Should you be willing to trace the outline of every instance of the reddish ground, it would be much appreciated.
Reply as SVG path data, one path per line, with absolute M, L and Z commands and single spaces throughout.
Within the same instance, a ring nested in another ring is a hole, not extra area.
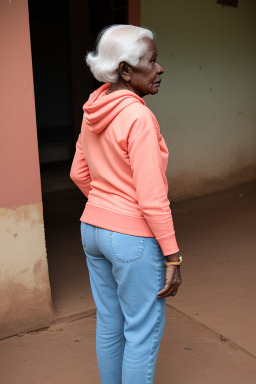
M 167 323 L 160 351 L 155 382 L 157 384 L 202 384 L 254 384 L 256 380 L 256 345 L 255 341 L 256 307 L 255 251 L 256 241 L 255 231 L 256 183 L 241 186 L 228 191 L 200 198 L 172 204 L 173 216 L 179 245 L 183 254 L 184 262 L 182 267 L 183 283 L 177 296 L 168 299 Z M 94 341 L 95 335 L 95 324 L 94 305 L 91 295 L 83 253 L 79 237 L 79 217 L 83 208 L 84 200 L 77 190 L 62 191 L 45 194 L 44 203 L 47 247 L 53 300 L 55 309 L 55 319 L 49 329 L 27 334 L 21 337 L 16 336 L 0 341 L 1 363 L 1 383 L 6 384 L 100 384 L 97 370 Z

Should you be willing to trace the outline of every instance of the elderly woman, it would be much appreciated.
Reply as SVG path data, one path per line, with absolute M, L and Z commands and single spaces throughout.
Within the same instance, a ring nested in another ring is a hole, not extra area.
M 103 30 L 98 39 L 96 51 L 87 55 L 86 61 L 96 79 L 104 84 L 91 95 L 83 107 L 84 116 L 71 171 L 71 178 L 89 200 L 81 217 L 81 235 L 90 277 L 91 287 L 97 310 L 96 351 L 101 380 L 102 384 L 153 384 L 157 356 L 165 322 L 165 297 L 176 294 L 181 281 L 180 266 L 181 259 L 176 241 L 171 212 L 167 195 L 168 187 L 165 175 L 168 161 L 168 151 L 155 116 L 146 106 L 142 97 L 157 94 L 160 86 L 163 69 L 157 61 L 157 50 L 150 30 L 129 25 L 114 25 Z

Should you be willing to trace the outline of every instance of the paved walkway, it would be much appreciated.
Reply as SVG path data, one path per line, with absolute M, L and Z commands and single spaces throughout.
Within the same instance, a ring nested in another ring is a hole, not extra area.
M 178 240 L 185 260 L 182 267 L 183 283 L 177 296 L 168 299 L 167 322 L 163 340 L 161 345 L 155 381 L 156 384 L 204 384 L 256 384 L 256 345 L 255 341 L 256 315 L 255 249 L 256 243 L 255 229 L 256 183 L 239 187 L 232 190 L 193 200 L 175 203 L 172 207 Z M 78 191 L 68 191 L 48 193 L 44 200 L 47 245 L 52 291 L 55 310 L 55 320 L 49 329 L 9 338 L 0 342 L 1 367 L 1 384 L 99 384 L 95 353 L 95 311 L 88 281 L 88 276 L 80 243 L 78 218 L 84 203 Z

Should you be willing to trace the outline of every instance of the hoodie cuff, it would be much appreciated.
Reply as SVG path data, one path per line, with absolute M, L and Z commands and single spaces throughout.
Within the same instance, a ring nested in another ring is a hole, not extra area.
M 176 239 L 175 235 L 171 236 L 173 237 L 168 238 L 156 239 L 157 240 L 162 251 L 165 257 L 166 256 L 171 255 L 178 252 L 179 250 Z

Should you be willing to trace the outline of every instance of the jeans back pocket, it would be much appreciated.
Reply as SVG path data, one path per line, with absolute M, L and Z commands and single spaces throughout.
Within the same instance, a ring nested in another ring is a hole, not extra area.
M 146 237 L 141 237 L 124 234 L 116 232 L 110 232 L 110 240 L 112 251 L 114 255 L 117 260 L 123 263 L 128 263 L 136 261 L 142 258 L 145 247 L 146 241 Z

